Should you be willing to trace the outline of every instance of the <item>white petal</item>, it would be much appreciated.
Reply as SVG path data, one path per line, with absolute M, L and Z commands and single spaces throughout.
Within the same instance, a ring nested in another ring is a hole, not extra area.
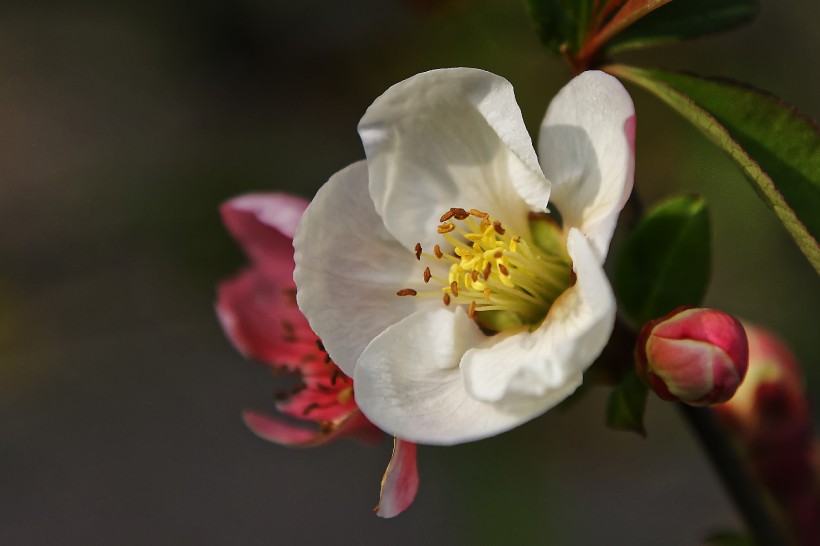
M 484 438 L 506 431 L 542 413 L 546 408 L 543 400 L 528 400 L 503 408 L 471 398 L 466 392 L 458 365 L 465 350 L 484 341 L 486 337 L 460 307 L 454 312 L 448 309 L 421 311 L 390 327 L 370 344 L 362 355 L 354 375 L 356 401 L 360 408 L 371 421 L 383 430 L 417 443 L 448 445 Z
M 617 79 L 598 71 L 585 72 L 571 80 L 551 102 L 541 127 L 538 146 L 541 165 L 547 177 L 552 183 L 552 204 L 556 205 L 564 220 L 565 226 L 579 228 L 591 241 L 601 261 L 605 258 L 618 215 L 633 189 L 635 114 L 631 98 Z
M 549 199 L 549 185 L 540 169 L 510 83 L 501 77 L 476 69 L 459 68 L 436 70 L 420 74 L 391 87 L 371 105 L 358 126 L 367 156 L 371 193 L 378 214 L 383 218 L 387 230 L 410 249 L 417 241 L 426 246 L 440 242 L 436 229 L 439 217 L 451 207 L 475 208 L 486 211 L 520 233 L 526 233 L 526 214 L 530 209 L 543 211 Z
M 427 286 L 422 281 L 423 267 L 411 252 L 404 248 L 386 232 L 368 194 L 366 165 L 362 160 L 335 174 L 320 190 L 305 212 L 294 239 L 295 263 L 294 279 L 297 287 L 297 300 L 299 307 L 337 365 L 348 375 L 352 375 L 359 356 L 368 343 L 386 328 L 416 310 L 422 298 L 396 296 L 396 291 L 402 288 Z M 429 305 L 433 299 L 424 299 Z
M 513 334 L 486 348 L 475 348 L 465 353 L 461 366 L 468 392 L 477 399 L 503 405 L 520 403 L 521 399 L 543 399 L 550 402 L 545 410 L 561 401 L 580 384 L 582 373 L 602 351 L 612 332 L 615 314 L 615 301 L 607 279 L 590 244 L 578 230 L 572 228 L 568 235 L 568 249 L 577 277 L 576 283 L 557 299 L 542 325 L 536 331 Z

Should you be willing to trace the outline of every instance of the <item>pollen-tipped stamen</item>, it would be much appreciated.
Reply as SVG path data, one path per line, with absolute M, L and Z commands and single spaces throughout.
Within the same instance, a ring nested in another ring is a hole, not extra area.
M 424 269 L 424 282 L 442 286 L 437 293 L 445 304 L 467 305 L 469 317 L 479 320 L 482 312 L 495 311 L 513 313 L 520 324 L 537 324 L 544 318 L 553 302 L 570 286 L 571 264 L 565 253 L 549 251 L 533 245 L 485 212 L 475 209 L 466 209 L 454 207 L 441 215 L 437 231 L 452 248 L 452 252 L 444 253 L 439 245 L 434 245 L 433 253 L 424 252 L 419 243 L 414 248 L 417 259 L 425 258 L 438 265 L 435 269 L 442 272 L 442 266 L 448 267 L 447 275 L 434 274 L 429 266 Z M 434 296 L 437 292 L 417 291 L 408 288 L 399 291 L 400 295 Z

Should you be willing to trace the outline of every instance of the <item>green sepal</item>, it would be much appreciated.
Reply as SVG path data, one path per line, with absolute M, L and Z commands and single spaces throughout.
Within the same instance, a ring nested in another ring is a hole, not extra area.
M 608 400 L 606 418 L 606 425 L 611 429 L 635 432 L 645 437 L 644 416 L 648 392 L 648 388 L 641 380 L 634 371 L 629 371 L 611 392 Z

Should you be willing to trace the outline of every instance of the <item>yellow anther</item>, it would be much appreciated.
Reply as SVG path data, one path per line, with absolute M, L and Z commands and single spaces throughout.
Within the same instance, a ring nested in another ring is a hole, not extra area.
M 447 269 L 439 265 L 435 277 L 430 267 L 425 267 L 423 275 L 424 283 L 437 282 L 439 288 L 422 291 L 418 297 L 435 295 L 441 298 L 445 306 L 452 304 L 465 306 L 469 316 L 486 328 L 498 330 L 526 325 L 532 326 L 541 322 L 557 297 L 570 286 L 571 264 L 565 255 L 556 255 L 539 246 L 528 245 L 526 241 L 482 210 L 453 207 L 442 215 L 437 229 L 451 250 L 446 254 L 439 245 L 434 245 L 432 254 L 424 253 L 420 243 L 414 247 L 415 257 L 440 260 L 436 264 L 447 264 Z M 417 296 L 416 289 L 404 288 L 396 293 L 402 296 Z

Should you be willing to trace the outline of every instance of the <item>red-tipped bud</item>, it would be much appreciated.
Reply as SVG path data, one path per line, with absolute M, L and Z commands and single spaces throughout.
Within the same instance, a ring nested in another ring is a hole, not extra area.
M 682 307 L 661 318 L 648 322 L 641 331 L 636 348 L 637 372 L 659 397 L 666 400 L 679 400 L 692 406 L 703 406 L 726 401 L 732 397 L 746 374 L 748 363 L 748 344 L 744 328 L 738 320 L 723 312 L 711 309 Z

